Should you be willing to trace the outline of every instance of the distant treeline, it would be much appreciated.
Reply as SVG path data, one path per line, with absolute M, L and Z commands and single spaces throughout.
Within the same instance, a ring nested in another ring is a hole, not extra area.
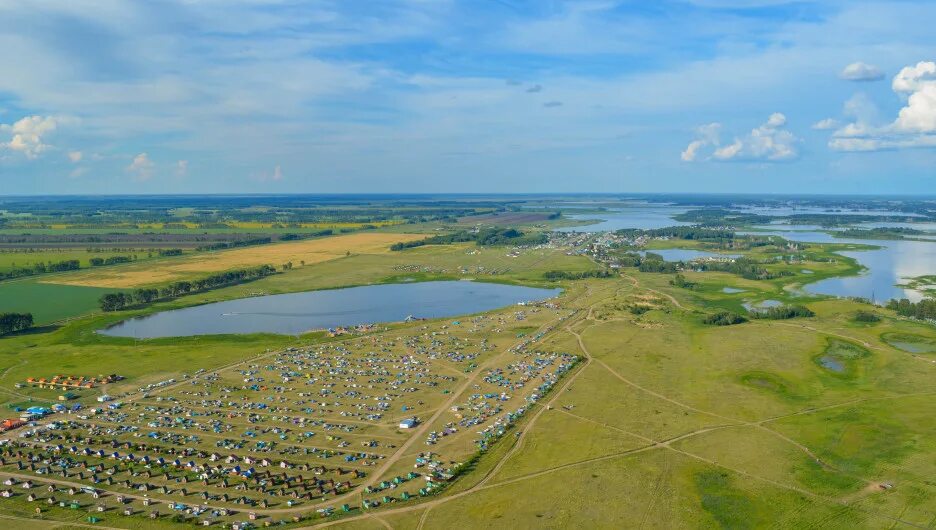
M 916 303 L 911 302 L 909 299 L 891 300 L 887 303 L 886 308 L 896 311 L 899 315 L 924 320 L 936 320 L 936 299 L 928 298 Z
M 104 311 L 115 311 L 143 305 L 158 301 L 169 300 L 184 295 L 216 289 L 259 279 L 276 273 L 276 269 L 268 264 L 257 267 L 237 270 L 214 274 L 197 280 L 175 282 L 159 289 L 153 288 L 138 289 L 132 292 L 106 294 L 99 299 L 100 308 Z
M 293 233 L 287 233 L 280 236 L 279 241 L 292 241 L 306 239 L 314 237 L 320 237 L 332 235 L 334 233 L 332 229 L 325 229 L 317 231 L 299 234 Z
M 610 278 L 614 276 L 611 271 L 605 269 L 601 270 L 595 270 L 576 272 L 556 270 L 547 271 L 543 274 L 543 278 L 551 281 L 562 280 L 578 280 L 588 278 Z
M 27 329 L 33 326 L 33 315 L 30 313 L 2 313 L 0 316 L 0 336 L 5 335 L 10 333 Z
M 199 246 L 195 250 L 202 251 L 207 251 L 220 250 L 243 247 L 268 244 L 272 242 L 272 237 L 261 237 L 257 238 L 222 242 Z
M 616 232 L 619 235 L 626 237 L 637 237 L 641 236 L 657 238 L 664 237 L 687 240 L 721 240 L 732 239 L 736 236 L 733 231 L 692 226 L 675 226 L 655 229 L 623 229 Z
M 917 235 L 925 233 L 921 230 L 910 228 L 890 227 L 888 228 L 858 229 L 854 228 L 833 232 L 833 236 L 837 238 L 874 239 L 891 240 L 902 239 L 908 235 Z
M 127 256 L 120 255 L 116 256 L 110 256 L 105 258 L 97 257 L 91 258 L 89 261 L 91 266 L 95 267 L 98 266 L 103 266 L 124 263 L 128 263 L 133 261 L 135 259 L 131 256 Z
M 37 263 L 31 267 L 21 268 L 15 268 L 11 270 L 0 273 L 0 280 L 16 278 L 54 272 L 61 272 L 74 270 L 78 270 L 80 266 L 79 260 L 64 260 L 56 262 Z
M 444 245 L 462 242 L 469 242 L 473 241 L 480 246 L 511 245 L 531 245 L 547 243 L 548 239 L 545 233 L 527 234 L 513 228 L 506 229 L 493 227 L 484 229 L 474 232 L 463 230 L 447 234 L 441 234 L 421 240 L 406 242 L 401 242 L 391 245 L 390 250 L 397 251 L 427 245 Z
M 755 310 L 751 312 L 751 318 L 756 319 L 782 320 L 800 317 L 810 317 L 815 316 L 815 313 L 806 307 L 798 305 L 792 305 L 790 306 L 781 306 Z
M 711 271 L 726 272 L 736 274 L 746 279 L 757 280 L 769 280 L 792 275 L 793 273 L 786 271 L 771 272 L 754 261 L 746 258 L 741 257 L 736 259 L 732 262 L 710 261 L 704 261 L 692 264 L 695 269 L 705 271 Z

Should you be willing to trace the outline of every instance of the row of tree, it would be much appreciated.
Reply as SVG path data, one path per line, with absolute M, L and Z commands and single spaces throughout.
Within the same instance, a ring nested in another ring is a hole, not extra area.
M 6 279 L 10 279 L 41 274 L 55 272 L 61 272 L 80 269 L 80 264 L 79 260 L 64 260 L 57 262 L 43 262 L 37 263 L 30 267 L 20 268 L 14 268 L 5 272 L 0 272 L 0 280 Z
M 757 280 L 768 280 L 793 275 L 788 271 L 779 271 L 773 272 L 763 267 L 755 261 L 742 257 L 730 262 L 714 261 L 704 261 L 692 264 L 693 268 L 703 271 L 713 271 L 726 272 L 736 274 L 746 279 Z
M 118 255 L 116 256 L 110 256 L 105 258 L 97 257 L 91 258 L 89 261 L 91 266 L 95 267 L 98 266 L 112 265 L 116 264 L 133 262 L 134 258 L 133 256 Z
M 157 301 L 173 299 L 179 296 L 225 287 L 262 278 L 276 273 L 276 269 L 268 264 L 258 267 L 229 271 L 212 275 L 196 280 L 175 282 L 162 288 L 143 288 L 128 292 L 111 293 L 102 296 L 99 300 L 100 309 L 107 312 L 116 311 L 147 304 Z
M 924 320 L 936 320 L 936 298 L 927 298 L 915 303 L 911 302 L 908 298 L 899 300 L 893 299 L 888 302 L 886 307 L 896 311 L 899 315 Z
M 641 236 L 655 238 L 664 237 L 687 240 L 704 240 L 713 241 L 732 239 L 735 237 L 735 233 L 730 230 L 708 228 L 696 226 L 674 226 L 654 229 L 622 229 L 615 232 L 619 235 L 632 238 Z
M 397 251 L 427 245 L 443 245 L 461 242 L 469 242 L 474 241 L 479 246 L 514 245 L 531 245 L 547 243 L 548 239 L 545 233 L 528 234 L 513 228 L 501 228 L 493 227 L 479 230 L 475 232 L 464 230 L 434 236 L 421 240 L 406 242 L 401 242 L 391 245 L 390 250 Z
M 31 313 L 2 313 L 0 316 L 0 336 L 10 333 L 27 329 L 33 326 L 33 317 Z
M 208 251 L 219 250 L 242 247 L 268 244 L 272 242 L 272 237 L 259 237 L 261 238 L 256 238 L 216 243 L 197 247 L 197 251 Z
M 606 269 L 601 269 L 599 270 L 579 271 L 579 272 L 555 270 L 546 271 L 543 275 L 544 279 L 552 281 L 563 280 L 578 280 L 588 278 L 609 278 L 613 276 L 612 272 Z
M 798 305 L 788 305 L 755 310 L 751 312 L 751 318 L 756 319 L 782 320 L 803 317 L 810 317 L 815 316 L 814 312 L 804 306 Z

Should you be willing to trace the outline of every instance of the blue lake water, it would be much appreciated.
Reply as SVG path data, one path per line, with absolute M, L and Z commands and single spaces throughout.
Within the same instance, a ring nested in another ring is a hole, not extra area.
M 624 208 L 612 209 L 596 214 L 577 214 L 567 216 L 573 219 L 580 220 L 602 220 L 595 224 L 583 226 L 562 228 L 557 230 L 565 232 L 594 232 L 613 231 L 626 228 L 649 229 L 688 225 L 693 223 L 679 222 L 672 219 L 673 215 L 686 212 L 690 208 L 684 208 L 661 205 L 637 205 Z
M 434 282 L 378 285 L 255 297 L 220 302 L 167 311 L 125 321 L 98 332 L 105 335 L 140 339 L 179 336 L 221 334 L 270 333 L 294 335 L 314 330 L 371 323 L 403 321 L 410 315 L 420 318 L 438 318 L 477 313 L 529 301 L 541 301 L 558 296 L 562 289 L 545 289 L 490 283 L 463 281 L 440 281 Z
M 836 238 L 826 232 L 802 231 L 779 231 L 769 233 L 759 232 L 758 235 L 777 235 L 792 241 L 802 242 L 835 243 L 879 246 L 877 250 L 842 250 L 839 254 L 855 259 L 868 270 L 857 276 L 829 278 L 805 285 L 804 290 L 811 293 L 848 297 L 859 297 L 873 299 L 880 303 L 892 299 L 908 298 L 912 301 L 919 301 L 925 296 L 922 292 L 898 286 L 915 277 L 936 274 L 936 242 L 891 240 L 863 240 Z
M 697 259 L 718 257 L 719 258 L 736 258 L 740 256 L 736 254 L 723 254 L 692 249 L 681 249 L 672 248 L 668 249 L 653 249 L 645 251 L 640 251 L 639 254 L 644 255 L 648 252 L 657 254 L 663 257 L 664 261 L 689 261 Z

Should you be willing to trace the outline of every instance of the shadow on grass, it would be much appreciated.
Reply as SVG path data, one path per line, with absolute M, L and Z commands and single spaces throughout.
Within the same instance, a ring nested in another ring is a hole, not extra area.
M 27 329 L 9 333 L 4 335 L 0 335 L 0 339 L 17 337 L 49 333 L 57 330 L 63 327 L 59 324 L 51 324 L 49 325 L 32 327 Z

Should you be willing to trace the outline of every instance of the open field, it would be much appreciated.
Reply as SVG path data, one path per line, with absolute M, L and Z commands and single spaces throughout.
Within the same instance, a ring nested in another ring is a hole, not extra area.
M 271 248 L 281 262 L 289 245 L 303 245 L 302 255 L 328 257 L 258 281 L 181 298 L 138 310 L 83 316 L 56 329 L 0 338 L 0 395 L 6 406 L 55 403 L 62 391 L 24 383 L 28 378 L 119 373 L 124 380 L 74 392 L 86 412 L 50 416 L 57 428 L 14 441 L 22 452 L 65 459 L 65 474 L 6 451 L 0 477 L 43 484 L 34 493 L 44 502 L 48 483 L 57 484 L 56 497 L 77 501 L 84 515 L 100 502 L 86 493 L 67 494 L 69 484 L 106 490 L 100 525 L 124 528 L 177 528 L 170 514 L 219 523 L 246 520 L 252 511 L 260 523 L 349 528 L 622 527 L 675 528 L 930 527 L 936 519 L 933 456 L 936 452 L 936 425 L 929 406 L 936 394 L 936 331 L 931 325 L 899 318 L 883 308 L 873 309 L 881 321 L 856 323 L 853 315 L 867 303 L 803 296 L 793 285 L 815 278 L 856 272 L 852 260 L 828 261 L 824 246 L 808 250 L 818 260 L 767 265 L 789 276 L 754 281 L 724 272 L 684 272 L 692 288 L 672 286 L 673 275 L 622 268 L 614 277 L 547 282 L 545 271 L 587 272 L 597 270 L 592 260 L 561 248 L 487 248 L 465 243 L 388 252 L 386 246 L 403 235 L 362 234 L 213 253 L 240 258 Z M 454 319 L 382 325 L 350 335 L 241 335 L 141 340 L 102 337 L 92 331 L 126 317 L 258 293 L 270 294 L 375 283 L 461 278 L 566 288 L 558 303 L 505 309 Z M 807 305 L 816 316 L 787 320 L 756 320 L 733 326 L 703 325 L 703 315 L 723 309 L 744 313 L 743 303 L 770 299 Z M 32 519 L 34 505 L 18 483 L 11 498 L 0 498 L 1 514 Z M 1 288 L 93 289 L 64 284 L 85 271 L 51 277 L 62 284 L 15 282 Z M 45 517 L 65 522 L 86 522 L 67 506 L 47 508 Z M 183 277 L 197 276 L 203 269 L 171 269 L 195 259 L 153 261 Z M 94 399 L 106 392 L 122 403 L 112 409 Z M 346 238 L 356 238 L 359 250 L 346 257 Z M 414 429 L 400 429 L 400 419 L 419 418 Z M 121 516 L 119 506 L 131 506 L 134 516 Z M 750 252 L 768 259 L 772 252 L 761 248 Z M 144 517 L 155 508 L 162 514 L 156 521 Z M 106 271 L 136 270 L 135 263 Z
M 349 254 L 380 254 L 389 252 L 388 247 L 395 242 L 419 239 L 424 236 L 409 234 L 390 234 L 366 232 L 336 237 L 259 246 L 200 254 L 162 264 L 156 268 L 143 265 L 82 272 L 49 280 L 50 283 L 112 288 L 127 288 L 153 284 L 166 283 L 195 275 L 266 264 L 277 266 L 290 261 L 297 266 L 303 263 L 307 265 L 335 259 Z

